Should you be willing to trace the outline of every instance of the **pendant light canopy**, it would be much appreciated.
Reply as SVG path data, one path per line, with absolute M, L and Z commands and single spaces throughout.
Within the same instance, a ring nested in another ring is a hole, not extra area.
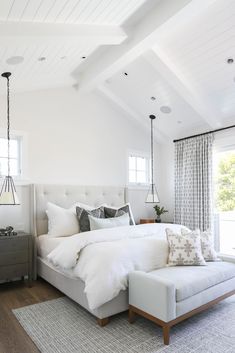
M 149 116 L 151 123 L 151 181 L 150 185 L 146 199 L 145 203 L 160 203 L 158 195 L 154 182 L 154 157 L 153 134 L 153 121 L 156 117 L 155 115 L 151 115 Z
M 8 143 L 7 147 L 8 153 L 8 171 L 7 175 L 4 180 L 0 191 L 0 205 L 19 205 L 19 200 L 16 193 L 16 190 L 12 176 L 10 176 L 10 124 L 9 103 L 10 92 L 9 87 L 9 78 L 12 74 L 10 72 L 6 72 L 1 75 L 1 76 L 7 79 L 7 139 Z

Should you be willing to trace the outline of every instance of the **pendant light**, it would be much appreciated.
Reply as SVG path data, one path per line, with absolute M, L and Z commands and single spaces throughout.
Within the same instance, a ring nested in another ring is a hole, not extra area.
M 16 190 L 12 176 L 10 176 L 10 125 L 9 104 L 9 99 L 10 95 L 9 84 L 9 78 L 12 74 L 10 72 L 6 72 L 1 75 L 1 76 L 7 79 L 7 142 L 8 142 L 7 146 L 8 156 L 7 154 L 8 162 L 8 171 L 7 176 L 5 176 L 1 189 L 0 194 L 0 205 L 19 205 L 19 201 L 16 192 Z
M 153 121 L 156 117 L 155 115 L 151 115 L 149 116 L 151 123 L 151 181 L 150 185 L 146 199 L 145 203 L 160 203 L 158 195 L 154 182 L 154 155 L 153 148 L 154 150 L 153 141 Z

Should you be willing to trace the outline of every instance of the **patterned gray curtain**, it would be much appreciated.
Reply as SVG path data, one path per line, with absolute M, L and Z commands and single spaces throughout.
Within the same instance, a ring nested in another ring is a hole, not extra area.
M 213 133 L 204 135 L 176 142 L 175 147 L 175 223 L 184 225 L 191 229 L 199 228 L 201 230 L 206 230 L 211 228 L 212 210 L 212 148 L 214 137 Z

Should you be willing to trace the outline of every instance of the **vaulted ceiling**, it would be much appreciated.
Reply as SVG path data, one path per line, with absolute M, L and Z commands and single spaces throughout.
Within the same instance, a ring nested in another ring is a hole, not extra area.
M 121 110 L 144 127 L 149 126 L 148 114 L 158 115 L 158 137 L 160 141 L 235 123 L 235 49 L 234 45 L 235 1 L 231 0 L 9 0 L 0 2 L 0 62 L 2 71 L 9 71 L 13 73 L 12 84 L 14 91 L 23 91 L 73 85 L 81 91 L 96 90 Z M 4 83 L 0 80 L 0 92 L 5 88 Z

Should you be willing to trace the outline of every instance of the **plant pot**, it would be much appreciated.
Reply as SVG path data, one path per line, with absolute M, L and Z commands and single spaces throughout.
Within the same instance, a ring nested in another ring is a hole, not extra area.
M 157 217 L 155 220 L 156 223 L 161 223 L 161 218 L 162 217 L 158 216 Z

